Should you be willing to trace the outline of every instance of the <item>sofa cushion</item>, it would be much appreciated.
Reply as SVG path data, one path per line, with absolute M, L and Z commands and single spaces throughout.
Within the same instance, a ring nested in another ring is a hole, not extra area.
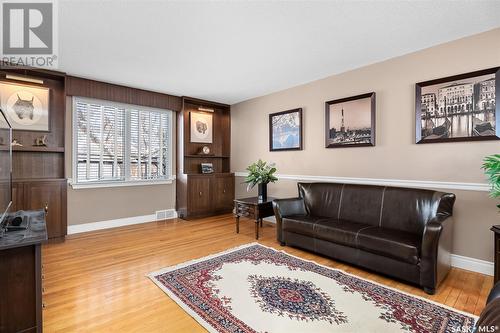
M 384 194 L 384 199 L 380 223 L 380 227 L 403 231 L 418 234 L 422 234 L 426 224 L 431 218 L 435 216 L 440 200 L 441 196 L 440 192 L 428 190 L 390 187 L 386 187 Z
M 357 247 L 356 240 L 357 233 L 361 230 L 365 228 L 371 227 L 372 225 L 342 220 L 332 219 L 328 220 L 322 220 L 318 221 L 314 227 L 315 231 L 315 236 L 316 238 L 352 247 Z
M 382 203 L 383 197 L 384 187 L 379 186 L 359 185 L 349 185 L 345 184 L 343 189 L 340 204 L 339 214 L 338 218 L 344 220 L 376 226 L 379 226 Z
M 307 210 L 310 215 L 321 216 L 332 218 L 338 218 L 340 199 L 342 194 L 343 184 L 327 183 L 298 183 L 299 195 L 303 198 Z
M 421 237 L 415 234 L 396 230 L 378 227 L 372 227 L 359 230 L 357 237 L 357 244 L 359 249 L 393 258 L 412 264 L 417 264 L 420 256 Z
M 328 218 L 308 215 L 292 215 L 288 216 L 282 218 L 282 230 L 286 232 L 291 232 L 303 235 L 314 236 L 314 225 L 319 221 L 327 219 Z

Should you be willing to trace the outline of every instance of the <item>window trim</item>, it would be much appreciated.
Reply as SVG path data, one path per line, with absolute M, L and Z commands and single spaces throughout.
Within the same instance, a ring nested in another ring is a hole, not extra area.
M 71 144 L 72 150 L 72 177 L 67 180 L 73 189 L 100 188 L 157 185 L 172 184 L 176 178 L 173 172 L 174 165 L 173 158 L 173 151 L 175 147 L 173 135 L 174 120 L 176 119 L 172 110 L 122 103 L 99 99 L 76 96 L 72 96 L 71 124 L 72 128 L 72 140 Z M 77 177 L 77 163 L 78 159 L 77 152 L 77 123 L 75 119 L 76 106 L 77 102 L 90 103 L 125 109 L 125 128 L 124 137 L 126 149 L 124 153 L 124 165 L 125 179 L 121 180 L 100 180 L 94 181 L 78 182 Z M 168 167 L 169 174 L 164 177 L 156 179 L 148 179 L 140 180 L 128 178 L 130 170 L 130 151 L 126 151 L 130 144 L 130 132 L 128 131 L 130 122 L 130 110 L 134 110 L 154 112 L 167 112 L 170 123 L 168 132 L 170 148 L 168 147 Z
M 176 177 L 172 176 L 168 178 L 156 180 L 142 180 L 120 181 L 91 181 L 83 183 L 78 183 L 73 181 L 73 179 L 68 179 L 68 183 L 70 184 L 73 189 L 81 189 L 104 188 L 129 187 L 136 186 L 141 186 L 162 185 L 171 184 L 175 181 Z

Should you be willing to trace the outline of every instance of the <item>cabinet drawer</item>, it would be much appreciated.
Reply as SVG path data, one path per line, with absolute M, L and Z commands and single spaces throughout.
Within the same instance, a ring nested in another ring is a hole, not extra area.
M 255 210 L 254 206 L 239 204 L 237 204 L 236 209 L 236 214 L 242 216 L 252 218 L 256 217 L 255 216 Z

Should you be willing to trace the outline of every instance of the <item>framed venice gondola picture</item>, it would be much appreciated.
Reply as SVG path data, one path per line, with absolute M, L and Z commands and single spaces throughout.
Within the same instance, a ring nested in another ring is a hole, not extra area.
M 422 82 L 416 84 L 416 143 L 430 143 L 463 141 L 496 140 L 500 139 L 500 95 L 495 94 L 500 84 L 500 67 L 488 69 Z
M 325 103 L 325 147 L 328 148 L 354 147 L 375 146 L 375 123 L 376 115 L 375 111 L 376 107 L 375 92 L 329 101 Z

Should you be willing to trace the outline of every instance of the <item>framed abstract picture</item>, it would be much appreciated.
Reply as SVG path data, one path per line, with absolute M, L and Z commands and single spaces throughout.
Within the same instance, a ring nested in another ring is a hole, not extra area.
M 48 88 L 3 82 L 0 82 L 0 106 L 14 130 L 41 131 L 46 132 L 50 131 L 49 112 L 49 95 L 50 91 Z
M 375 92 L 325 102 L 325 148 L 355 147 L 368 146 L 375 146 L 375 121 L 376 115 L 375 111 L 376 105 Z
M 303 143 L 302 134 L 302 109 L 300 108 L 269 114 L 269 147 L 270 151 L 302 150 Z
M 213 117 L 212 113 L 200 112 L 190 112 L 190 141 L 194 143 L 212 143 L 213 139 Z
M 472 72 L 419 83 L 416 84 L 415 112 L 416 116 L 416 143 L 431 143 L 461 141 L 494 140 L 500 139 L 500 96 L 495 93 L 500 85 L 500 67 Z

